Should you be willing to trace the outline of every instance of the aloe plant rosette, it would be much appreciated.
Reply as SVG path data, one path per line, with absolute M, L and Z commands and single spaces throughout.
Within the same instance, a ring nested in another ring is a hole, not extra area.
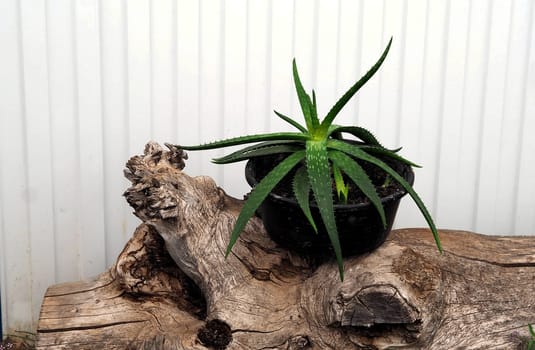
M 245 202 L 234 226 L 226 252 L 227 257 L 251 217 L 277 184 L 295 168 L 297 168 L 293 177 L 293 191 L 300 208 L 317 233 L 317 225 L 312 218 L 309 201 L 309 193 L 313 194 L 324 226 L 334 251 L 338 265 L 341 279 L 343 279 L 343 265 L 342 254 L 334 212 L 335 197 L 331 185 L 334 182 L 339 199 L 347 198 L 347 185 L 342 174 L 352 181 L 369 200 L 376 209 L 384 226 L 386 226 L 385 215 L 381 200 L 371 180 L 359 162 L 368 162 L 381 169 L 400 185 L 413 199 L 430 227 L 438 248 L 441 252 L 440 240 L 433 220 L 421 199 L 408 182 L 380 158 L 389 158 L 413 166 L 418 166 L 397 154 L 397 150 L 388 150 L 379 143 L 372 133 L 362 127 L 337 125 L 332 123 L 340 111 L 362 86 L 376 73 L 388 54 L 392 42 L 392 38 L 379 59 L 364 76 L 353 85 L 336 103 L 322 120 L 318 119 L 315 91 L 311 96 L 304 90 L 298 72 L 295 60 L 293 62 L 293 76 L 298 98 L 306 125 L 301 124 L 275 110 L 276 115 L 299 131 L 261 134 L 237 137 L 196 146 L 173 146 L 184 150 L 203 150 L 255 143 L 230 154 L 213 160 L 216 164 L 225 164 L 248 160 L 252 158 L 277 154 L 286 154 L 285 158 L 272 169 L 253 189 Z M 348 143 L 341 138 L 341 134 L 348 134 L 362 141 L 358 143 Z

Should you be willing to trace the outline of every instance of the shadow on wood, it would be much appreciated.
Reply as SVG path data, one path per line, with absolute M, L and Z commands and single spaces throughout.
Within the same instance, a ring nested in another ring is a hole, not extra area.
M 230 197 L 208 177 L 191 177 L 183 172 L 185 153 L 165 151 L 156 143 L 148 143 L 144 155 L 132 157 L 127 164 L 126 176 L 133 184 L 124 194 L 142 222 L 112 268 L 90 281 L 68 283 L 50 287 L 44 297 L 38 328 L 37 349 L 382 349 L 395 348 L 418 349 L 524 349 L 529 338 L 528 323 L 535 323 L 535 237 L 490 237 L 468 232 L 440 231 L 445 254 L 438 253 L 429 231 L 424 229 L 406 229 L 393 231 L 386 243 L 371 254 L 345 259 L 345 280 L 341 283 L 335 261 L 316 262 L 293 254 L 279 247 L 268 238 L 259 219 L 252 218 L 227 260 L 224 255 L 231 229 L 243 202 Z

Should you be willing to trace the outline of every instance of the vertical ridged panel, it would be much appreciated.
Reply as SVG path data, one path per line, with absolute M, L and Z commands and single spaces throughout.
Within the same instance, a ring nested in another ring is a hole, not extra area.
M 518 174 L 522 136 L 522 129 L 526 116 L 524 112 L 527 97 L 528 103 L 533 103 L 535 95 L 525 95 L 527 79 L 528 63 L 530 48 L 525 44 L 530 42 L 533 1 L 516 1 L 512 2 L 507 43 L 506 70 L 504 84 L 504 100 L 501 118 L 500 135 L 497 141 L 499 150 L 495 159 L 499 164 L 499 169 L 497 173 L 496 194 L 495 202 L 499 205 L 494 215 L 495 221 L 493 227 L 498 232 L 506 233 L 513 229 L 516 221 L 515 206 L 517 198 L 518 185 L 515 180 L 518 179 Z M 535 114 L 531 114 L 531 119 L 535 118 Z
M 432 198 L 421 191 L 421 183 L 419 174 L 425 173 L 429 176 L 433 176 L 428 166 L 421 157 L 420 148 L 420 135 L 422 131 L 422 116 L 424 85 L 425 44 L 427 20 L 427 12 L 428 2 L 424 0 L 417 1 L 407 1 L 404 8 L 405 25 L 402 50 L 399 54 L 402 58 L 403 81 L 400 89 L 399 134 L 399 146 L 403 146 L 402 152 L 407 158 L 425 166 L 422 170 L 416 169 L 416 182 L 415 186 L 425 203 L 429 205 Z M 416 206 L 410 201 L 404 201 L 400 207 L 396 221 L 399 227 L 414 225 L 414 218 L 417 211 Z
M 63 282 L 68 280 L 79 273 L 79 254 L 78 250 L 80 233 L 77 229 L 79 217 L 79 206 L 76 201 L 79 196 L 79 171 L 78 167 L 79 149 L 77 142 L 78 137 L 77 106 L 77 92 L 75 84 L 76 67 L 75 62 L 73 3 L 68 0 L 48 2 L 47 15 L 47 28 L 49 84 L 48 89 L 51 125 L 51 145 L 53 188 L 53 202 L 55 237 L 55 251 L 61 253 L 55 254 L 56 276 L 58 282 Z
M 293 19 L 294 17 L 294 4 L 290 4 L 285 0 L 277 0 L 272 3 L 271 26 L 271 35 L 273 39 L 271 45 L 271 71 L 272 77 L 270 89 L 271 104 L 268 108 L 267 112 L 271 122 L 271 130 L 292 130 L 292 127 L 277 117 L 273 112 L 273 109 L 288 116 L 292 115 L 292 106 L 295 101 L 294 95 L 293 82 L 291 74 L 292 65 L 291 61 L 294 57 Z M 248 120 L 254 116 L 246 115 Z M 303 121 L 298 117 L 299 122 Z
M 224 121 L 222 117 L 223 102 L 224 62 L 222 55 L 224 53 L 225 23 L 224 1 L 215 2 L 203 0 L 200 2 L 199 23 L 199 101 L 199 138 L 205 140 L 214 140 L 222 138 Z M 211 151 L 207 152 L 197 152 L 192 155 L 201 159 L 200 174 L 207 175 L 220 179 L 223 169 L 210 163 L 210 159 L 216 156 L 221 151 Z
M 399 141 L 399 125 L 401 101 L 401 96 L 399 92 L 403 83 L 403 76 L 404 72 L 402 68 L 403 62 L 403 55 L 399 54 L 388 57 L 388 61 L 384 62 L 381 69 L 380 88 L 380 96 L 378 102 L 378 110 L 377 115 L 386 117 L 378 119 L 376 131 L 378 136 L 385 141 L 385 147 L 395 148 L 400 146 Z M 382 46 L 376 56 L 375 60 L 377 60 L 382 49 L 386 44 L 390 37 L 394 38 L 392 50 L 398 53 L 402 51 L 405 38 L 405 16 L 406 4 L 402 1 L 390 2 L 384 7 L 383 16 L 383 21 L 382 38 L 381 42 Z
M 512 232 L 519 234 L 532 234 L 535 230 L 535 187 L 532 180 L 535 179 L 535 166 L 533 166 L 533 151 L 535 148 L 535 139 L 532 134 L 535 129 L 535 98 L 535 55 L 535 26 L 533 23 L 535 20 L 535 4 L 531 1 L 527 1 L 529 4 L 527 13 L 530 15 L 526 25 L 528 38 L 527 43 L 526 66 L 522 67 L 525 71 L 523 78 L 523 94 L 522 113 L 520 131 L 520 148 L 518 152 L 519 159 L 517 173 L 516 199 L 514 217 L 514 225 Z
M 362 26 L 362 40 L 360 50 L 361 61 L 359 77 L 364 75 L 380 56 L 388 41 L 387 37 L 383 35 L 384 31 L 383 21 L 385 8 L 383 1 L 364 2 L 363 8 L 364 14 Z M 357 116 L 353 123 L 364 125 L 371 130 L 378 132 L 379 122 L 378 114 L 379 108 L 381 89 L 387 79 L 386 73 L 382 69 L 366 85 L 359 93 L 358 102 Z M 341 72 L 343 75 L 343 67 L 341 67 Z M 353 82 L 357 79 L 353 78 Z M 390 63 L 390 61 L 384 63 Z
M 95 0 L 91 1 L 77 0 L 74 4 L 74 16 L 76 24 L 74 29 L 76 38 L 74 48 L 75 52 L 76 82 L 76 112 L 78 127 L 78 141 L 79 152 L 77 161 L 79 169 L 79 191 L 77 201 L 79 209 L 79 215 L 78 231 L 80 235 L 79 249 L 80 259 L 80 275 L 84 278 L 96 275 L 106 268 L 105 224 L 104 219 L 104 191 L 103 128 L 101 78 L 99 1 Z
M 200 2 L 179 1 L 178 3 L 176 16 L 177 20 L 176 26 L 177 64 L 177 136 L 177 142 L 185 144 L 192 144 L 197 142 L 200 138 L 200 121 L 199 117 L 200 99 L 199 66 L 200 44 Z M 192 155 L 191 159 L 188 163 L 188 168 L 198 174 L 201 168 L 201 162 Z
M 30 1 L 20 1 L 22 66 L 23 106 L 24 113 L 23 120 L 26 134 L 23 138 L 26 143 L 25 147 L 26 152 L 25 157 L 27 176 L 26 188 L 28 199 L 27 207 L 31 257 L 31 286 L 33 315 L 37 314 L 40 306 L 37 300 L 43 297 L 46 287 L 55 281 L 55 262 L 53 208 L 52 161 L 50 134 L 50 111 L 48 89 L 48 71 L 46 26 L 47 22 L 44 2 L 37 5 Z
M 157 140 L 173 140 L 177 138 L 176 129 L 176 118 L 173 105 L 174 97 L 176 93 L 173 89 L 173 66 L 175 57 L 174 54 L 174 45 L 176 45 L 173 28 L 173 0 L 159 0 L 151 2 L 151 31 L 150 29 L 151 36 L 150 40 L 151 44 L 151 71 L 152 75 L 151 82 L 151 93 L 153 124 L 154 135 L 152 137 Z
M 222 105 L 219 117 L 223 119 L 222 137 L 230 137 L 238 135 L 246 126 L 250 116 L 245 114 L 246 90 L 245 86 L 246 72 L 247 20 L 247 0 L 226 0 L 224 10 L 223 37 L 224 46 L 222 62 Z M 239 198 L 246 190 L 246 184 L 242 176 L 235 176 L 241 173 L 244 164 L 231 164 L 224 168 L 220 184 L 223 188 L 228 189 L 230 194 Z
M 465 89 L 467 47 L 468 49 L 470 4 L 462 0 L 449 2 L 449 16 L 447 26 L 447 45 L 445 49 L 444 76 L 449 78 L 443 80 L 443 104 L 439 127 L 439 152 L 437 168 L 437 180 L 434 185 L 436 196 L 436 212 L 438 221 L 446 220 L 450 217 L 459 220 L 467 209 L 458 205 L 459 197 L 457 186 L 464 181 L 464 173 L 456 171 L 452 172 L 452 169 L 459 169 L 459 160 L 463 151 L 461 147 L 463 143 L 462 136 L 463 124 L 463 108 Z M 460 224 L 455 221 L 455 225 Z
M 358 2 L 350 0 L 341 0 L 339 7 L 339 17 L 337 21 L 338 33 L 337 38 L 336 71 L 336 87 L 335 98 L 336 100 L 365 72 L 361 69 L 361 61 L 362 31 L 364 11 L 363 6 L 364 2 Z M 336 123 L 343 125 L 353 125 L 357 123 L 358 115 L 357 103 L 360 94 L 357 94 L 345 107 L 337 118 Z M 328 104 L 328 101 L 323 102 Z
M 504 116 L 506 91 L 505 87 L 508 71 L 508 53 L 512 14 L 512 2 L 492 2 L 488 19 L 491 23 L 488 34 L 487 60 L 483 102 L 483 108 L 481 116 L 478 148 L 479 154 L 477 160 L 479 168 L 476 180 L 477 182 L 475 226 L 485 232 L 505 232 L 504 228 L 497 226 L 496 217 L 509 209 L 497 202 L 498 198 L 497 192 L 500 167 L 500 155 L 501 133 L 504 126 Z
M 6 331 L 13 327 L 23 327 L 31 324 L 35 307 L 32 303 L 32 285 L 31 244 L 28 200 L 29 196 L 27 187 L 28 171 L 26 159 L 26 139 L 25 106 L 23 78 L 23 63 L 20 1 L 2 1 L 0 12 L 0 35 L 2 44 L 5 51 L 0 66 L 1 95 L 0 104 L 0 144 L 1 164 L 0 168 L 1 188 L 2 237 L 2 244 L 0 254 L 4 279 L 0 283 L 2 287 L 2 306 L 4 329 Z
M 127 74 L 128 118 L 129 154 L 133 154 L 139 151 L 141 145 L 153 137 L 153 119 L 151 95 L 152 97 L 151 54 L 151 0 L 130 0 L 125 2 L 126 10 L 126 14 Z
M 124 204 L 124 199 L 121 195 L 129 182 L 122 176 L 125 161 L 128 157 L 128 108 L 126 104 L 127 98 L 126 41 L 126 16 L 124 2 L 120 0 L 108 0 L 100 2 L 100 13 L 101 71 L 102 101 L 103 138 L 104 200 L 106 259 L 106 266 L 113 264 L 127 239 L 131 236 L 131 230 L 127 230 L 132 217 L 131 212 Z
M 338 1 L 320 0 L 315 4 L 315 10 L 314 15 L 317 22 L 315 26 L 317 32 L 312 34 L 317 38 L 314 47 L 313 60 L 306 56 L 300 58 L 301 64 L 313 63 L 313 79 L 304 87 L 309 91 L 315 88 L 319 104 L 318 107 L 318 115 L 320 118 L 326 114 L 338 97 L 336 94 L 336 78 L 337 68 L 338 32 L 340 28 L 335 24 L 339 15 L 339 8 L 340 4 Z M 286 75 L 288 74 L 289 70 L 287 70 Z
M 446 1 L 438 2 L 427 2 L 425 23 L 424 40 L 420 45 L 424 45 L 423 67 L 421 99 L 421 108 L 419 116 L 418 152 L 413 158 L 425 166 L 424 171 L 419 171 L 416 180 L 416 189 L 426 195 L 426 203 L 432 214 L 436 216 L 437 199 L 431 196 L 435 189 L 437 178 L 438 159 L 439 153 L 440 131 L 438 127 L 443 117 L 444 95 L 444 66 L 446 59 L 445 53 L 448 40 L 447 24 L 449 7 L 450 3 Z

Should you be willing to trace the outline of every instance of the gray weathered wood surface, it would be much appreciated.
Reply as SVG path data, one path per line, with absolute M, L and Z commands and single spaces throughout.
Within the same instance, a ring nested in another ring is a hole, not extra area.
M 130 158 L 126 174 L 132 183 L 125 195 L 142 222 L 112 268 L 90 281 L 68 283 L 49 287 L 44 299 L 38 327 L 38 349 L 195 349 L 219 348 L 202 342 L 197 335 L 203 329 L 230 341 L 228 349 L 523 349 L 529 337 L 527 323 L 535 323 L 535 237 L 491 237 L 468 232 L 440 230 L 445 253 L 438 254 L 428 229 L 404 229 L 394 231 L 385 244 L 370 254 L 345 259 L 345 280 L 341 283 L 335 261 L 313 262 L 280 248 L 268 238 L 259 219 L 253 217 L 228 259 L 223 258 L 229 234 L 242 202 L 226 195 L 209 177 L 189 177 L 183 171 L 183 154 L 164 151 L 158 144 L 149 143 L 144 155 Z M 229 326 L 229 331 L 211 328 L 210 320 L 220 320 Z

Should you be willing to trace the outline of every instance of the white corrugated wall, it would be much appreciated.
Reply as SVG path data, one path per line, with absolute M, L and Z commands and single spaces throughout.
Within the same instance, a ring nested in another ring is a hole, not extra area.
M 338 123 L 357 123 L 374 131 L 388 147 L 404 146 L 403 155 L 421 164 L 415 186 L 442 228 L 474 230 L 485 234 L 535 234 L 535 25 L 535 2 L 531 0 L 369 1 L 295 0 L 260 1 L 82 0 L 0 0 L 0 277 L 4 331 L 34 328 L 43 294 L 49 284 L 94 276 L 110 266 L 138 223 L 121 195 L 128 185 L 121 172 L 128 156 L 141 153 L 147 141 L 195 143 L 247 133 L 287 128 L 271 113 L 274 108 L 286 114 L 299 115 L 291 75 L 291 59 L 296 57 L 305 86 L 316 90 L 322 114 L 376 60 L 391 35 L 395 41 L 382 70 L 345 109 Z M 242 165 L 218 167 L 208 161 L 216 152 L 191 153 L 185 170 L 192 175 L 209 174 L 232 195 L 240 197 L 248 189 L 241 177 Z M 426 225 L 408 199 L 398 214 L 397 227 Z

